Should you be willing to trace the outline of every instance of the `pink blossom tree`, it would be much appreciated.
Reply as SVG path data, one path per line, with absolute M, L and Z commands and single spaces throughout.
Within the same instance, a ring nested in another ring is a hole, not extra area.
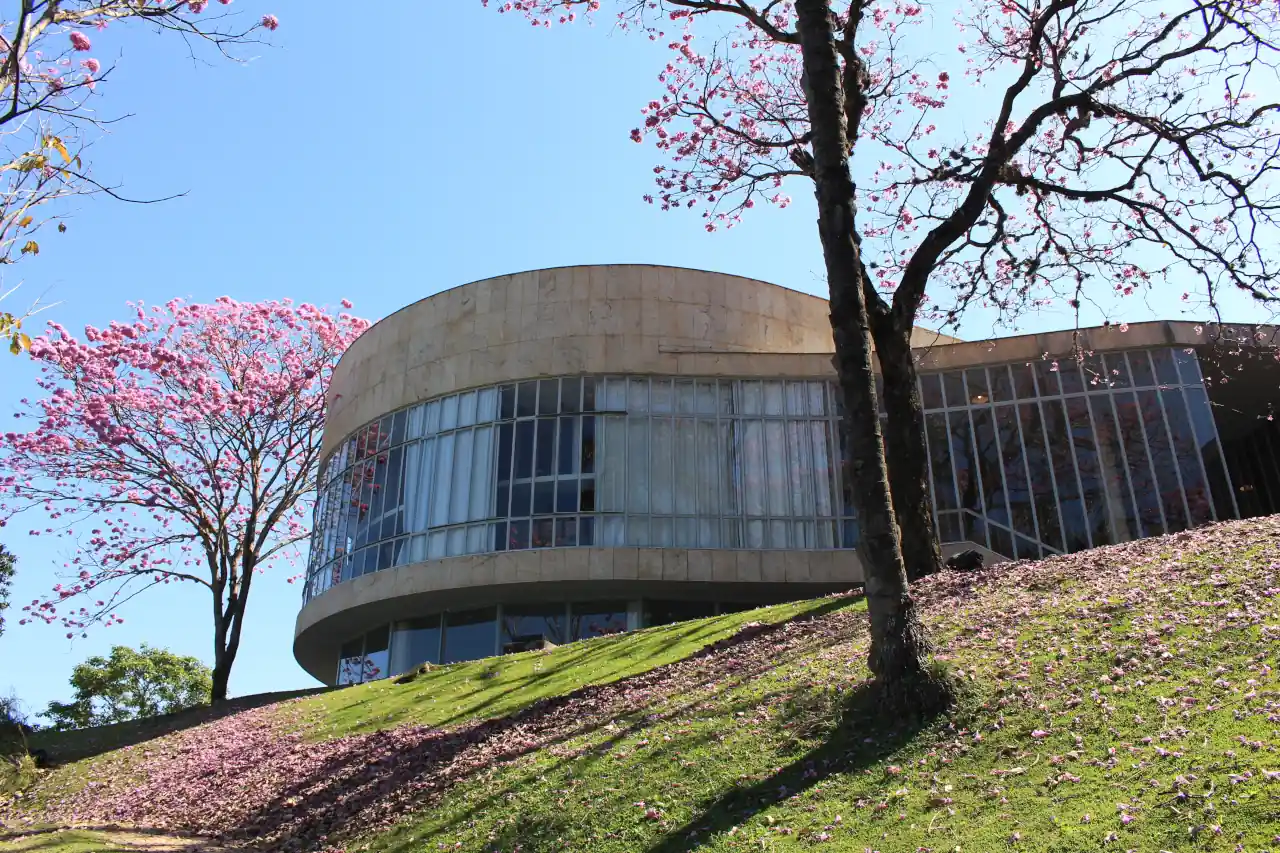
M 30 535 L 65 537 L 75 552 L 47 599 L 25 605 L 22 621 L 61 624 L 71 637 L 93 625 L 120 622 L 122 605 L 148 590 L 173 583 L 189 583 L 206 589 L 212 606 L 213 701 L 226 699 L 228 679 L 237 654 L 253 579 L 306 537 L 325 412 L 325 395 L 337 357 L 370 325 L 366 320 L 288 301 L 244 303 L 224 297 L 211 304 L 189 304 L 177 299 L 161 307 L 134 306 L 135 319 L 100 329 L 87 327 L 82 341 L 57 324 L 31 342 L 30 354 L 42 365 L 43 400 L 22 403 L 28 431 L 7 432 L 0 441 L 0 520 L 43 513 L 47 522 L 31 528 Z
M 923 315 L 954 325 L 968 306 L 982 302 L 1009 318 L 1037 306 L 1101 304 L 1154 294 L 1159 286 L 1216 314 L 1225 290 L 1247 294 L 1267 311 L 1279 301 L 1276 169 L 1280 164 L 1279 10 L 1268 0 L 1005 0 L 928 9 L 911 0 L 619 0 L 611 10 L 622 25 L 668 43 L 673 54 L 657 76 L 663 90 L 643 109 L 644 125 L 630 132 L 636 142 L 652 141 L 662 156 L 649 202 L 669 211 L 695 209 L 708 231 L 732 226 L 759 204 L 787 206 L 786 181 L 807 178 L 814 181 L 855 482 L 868 535 L 863 547 L 873 635 L 871 669 L 878 674 L 920 670 L 928 643 L 918 637 L 905 575 L 935 571 L 940 559 L 930 516 L 923 421 L 910 342 L 911 327 Z M 602 0 L 514 0 L 499 7 L 545 27 L 600 10 Z M 883 374 L 889 438 L 887 474 L 880 450 L 868 335 Z M 983 91 L 963 117 L 950 118 L 946 109 L 955 85 Z M 954 40 L 925 24 L 951 17 Z M 882 503 L 881 475 L 892 482 L 892 508 Z
M 201 45 L 231 59 L 240 47 L 259 42 L 260 35 L 278 28 L 278 18 L 268 14 L 255 19 L 229 13 L 230 0 L 218 0 L 212 8 L 208 0 L 16 0 L 0 17 L 0 264 L 9 264 L 42 251 L 35 233 L 52 222 L 65 232 L 64 207 L 54 203 L 69 196 L 100 192 L 128 201 L 114 189 L 95 181 L 84 158 L 87 134 L 111 120 L 94 109 L 93 98 L 109 79 L 112 66 L 103 60 L 103 51 L 110 51 L 113 35 L 122 28 L 147 26 L 162 34 L 184 39 L 194 52 Z

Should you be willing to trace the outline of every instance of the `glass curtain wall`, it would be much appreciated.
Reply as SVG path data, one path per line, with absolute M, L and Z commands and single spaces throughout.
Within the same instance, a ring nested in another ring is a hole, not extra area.
M 854 527 L 838 528 L 841 503 L 832 389 L 823 381 L 680 379 L 660 377 L 567 377 L 523 382 L 447 396 L 389 415 L 357 432 L 326 460 L 316 508 L 306 599 L 359 575 L 426 559 L 526 548 L 631 545 L 703 548 L 852 548 Z
M 317 502 L 305 600 L 358 575 L 422 560 L 514 549 L 587 546 L 782 549 L 850 548 L 856 545 L 857 525 L 839 451 L 837 390 L 828 381 L 582 376 L 526 381 L 450 395 L 388 415 L 356 432 L 325 460 Z M 1196 357 L 1191 350 L 1156 349 L 1104 354 L 1084 361 L 1019 363 L 922 375 L 921 379 L 936 520 L 942 541 L 972 540 L 1008 557 L 1029 558 L 1165 533 L 1239 515 Z

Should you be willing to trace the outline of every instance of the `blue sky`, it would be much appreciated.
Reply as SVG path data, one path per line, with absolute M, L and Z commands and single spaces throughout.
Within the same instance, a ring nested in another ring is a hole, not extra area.
M 331 5 L 297 0 L 239 0 L 231 8 L 253 16 L 275 11 L 282 21 L 271 46 L 243 52 L 249 62 L 193 61 L 181 42 L 119 27 L 95 35 L 95 56 L 117 66 L 96 105 L 103 115 L 134 114 L 95 142 L 91 156 L 97 178 L 134 197 L 187 196 L 161 204 L 137 207 L 102 197 L 78 200 L 66 235 L 44 234 L 40 257 L 6 269 L 3 285 L 23 284 L 12 305 L 36 296 L 61 302 L 45 314 L 75 330 L 127 317 L 126 300 L 292 298 L 330 305 L 350 297 L 358 314 L 377 319 L 414 300 L 464 282 L 518 270 L 576 263 L 639 262 L 688 266 L 741 274 L 820 294 L 825 290 L 808 186 L 790 187 L 797 203 L 785 211 L 759 209 L 737 229 L 707 235 L 696 214 L 662 213 L 639 200 L 651 188 L 655 151 L 627 140 L 643 105 L 660 90 L 654 78 L 666 51 L 641 39 L 613 33 L 608 23 L 534 31 L 524 20 L 480 8 L 478 0 L 452 2 L 446 18 L 383 3 L 376 13 L 333 15 Z M 14 691 L 33 711 L 68 693 L 67 679 L 74 664 L 115 644 L 151 643 L 211 660 L 207 598 L 192 588 L 164 588 L 128 606 L 124 624 L 70 642 L 57 627 L 17 626 L 15 610 L 48 589 L 61 558 L 52 541 L 27 537 L 28 524 L 14 523 L 0 538 L 20 559 L 9 629 L 0 640 L 0 691 Z M 258 579 L 231 687 L 235 695 L 312 685 L 289 651 L 301 589 L 286 583 L 287 566 Z M 18 358 L 0 363 L 0 413 L 9 414 L 18 398 L 35 393 L 32 370 Z M 1026 330 L 1061 327 L 1070 319 L 1059 313 L 1024 323 Z M 975 314 L 964 330 L 969 337 L 990 333 L 990 318 Z M 957 114 L 977 94 L 959 90 Z

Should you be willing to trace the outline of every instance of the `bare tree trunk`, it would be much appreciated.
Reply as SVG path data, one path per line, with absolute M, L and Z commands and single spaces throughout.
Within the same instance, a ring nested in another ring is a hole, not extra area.
M 859 547 L 864 565 L 871 638 L 868 664 L 878 683 L 899 709 L 910 707 L 927 712 L 935 700 L 949 701 L 949 691 L 929 691 L 927 698 L 919 687 L 933 682 L 930 664 L 931 645 L 909 593 L 881 441 L 876 402 L 870 327 L 860 272 L 860 252 L 854 229 L 854 188 L 850 171 L 843 85 L 833 31 L 835 23 L 828 0 L 797 0 L 798 27 L 804 67 L 803 77 L 811 126 L 818 222 L 828 280 L 838 379 L 845 408 L 847 448 L 861 533 Z
M 214 663 L 212 674 L 211 703 L 216 705 L 227 700 L 229 679 L 235 656 L 234 650 L 228 654 L 227 645 L 227 620 L 220 614 L 215 618 L 214 655 Z
M 899 319 L 896 314 L 874 318 L 871 327 L 883 379 L 887 422 L 887 464 L 894 508 L 900 530 L 902 551 L 909 580 L 916 580 L 942 570 L 942 559 L 932 515 L 930 495 L 930 477 L 923 410 L 911 347 L 911 322 Z

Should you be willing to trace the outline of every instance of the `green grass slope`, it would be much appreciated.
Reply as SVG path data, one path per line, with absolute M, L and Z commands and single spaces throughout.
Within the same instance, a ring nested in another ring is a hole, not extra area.
M 953 716 L 924 726 L 883 718 L 866 691 L 866 616 L 858 598 L 831 599 L 663 628 L 619 638 L 434 671 L 404 685 L 385 682 L 257 709 L 48 772 L 28 793 L 0 808 L 5 824 L 125 823 L 279 850 L 435 851 L 600 851 L 608 853 L 830 849 L 848 851 L 1280 851 L 1280 520 L 1263 519 L 968 575 L 942 575 L 917 585 L 916 594 L 942 657 L 968 687 L 966 700 Z

